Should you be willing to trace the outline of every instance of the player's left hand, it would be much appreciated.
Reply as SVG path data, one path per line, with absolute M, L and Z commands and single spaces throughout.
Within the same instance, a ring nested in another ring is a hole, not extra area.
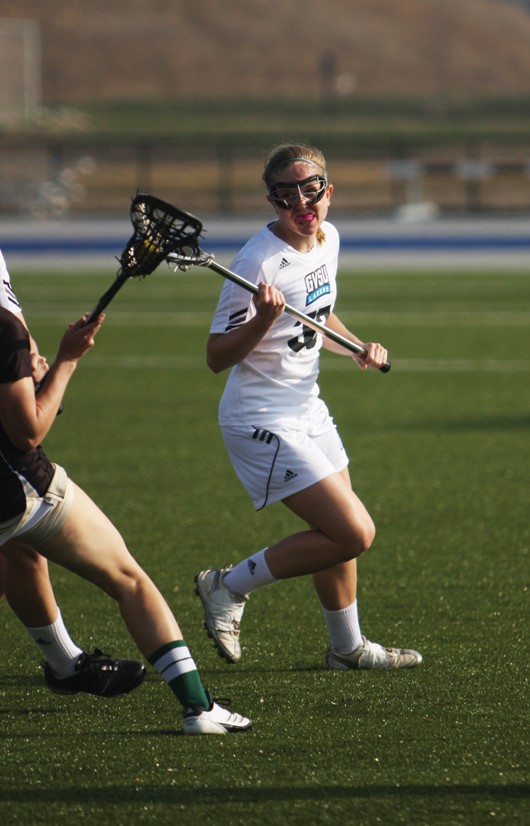
M 93 322 L 87 323 L 88 313 L 74 323 L 70 323 L 60 342 L 56 361 L 72 361 L 77 362 L 95 343 L 95 337 L 101 326 L 105 318 L 105 313 L 101 313 Z
M 32 374 L 33 381 L 36 387 L 42 382 L 49 369 L 49 366 L 45 357 L 35 352 L 31 352 L 30 355 Z
M 354 354 L 352 359 L 357 363 L 361 370 L 365 370 L 369 368 L 378 369 L 386 364 L 388 360 L 388 352 L 380 343 L 370 342 L 364 345 L 366 350 L 361 354 Z

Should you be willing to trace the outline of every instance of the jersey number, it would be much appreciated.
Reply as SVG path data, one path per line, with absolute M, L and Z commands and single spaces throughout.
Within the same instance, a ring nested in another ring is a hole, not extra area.
M 317 339 L 317 332 L 297 321 L 295 324 L 296 327 L 302 326 L 302 330 L 299 335 L 289 340 L 288 345 L 294 352 L 300 352 L 303 348 L 311 349 L 315 346 Z M 324 325 L 331 312 L 331 307 L 327 306 L 313 313 L 307 313 L 308 317 Z

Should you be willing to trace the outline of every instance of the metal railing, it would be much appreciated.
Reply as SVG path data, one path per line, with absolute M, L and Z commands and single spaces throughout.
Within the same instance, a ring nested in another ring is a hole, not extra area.
M 258 215 L 267 211 L 260 175 L 264 152 L 221 140 L 217 145 L 199 148 L 167 141 L 146 140 L 108 144 L 101 141 L 13 141 L 4 137 L 0 142 L 0 214 L 46 217 L 69 216 L 97 216 L 123 214 L 136 190 L 151 192 L 164 199 L 180 203 L 191 212 Z M 433 147 L 422 150 L 417 156 L 403 158 L 402 150 L 387 155 L 327 150 L 330 176 L 336 186 L 333 198 L 334 211 L 346 214 L 382 214 L 410 204 L 429 203 L 442 212 L 530 212 L 530 149 L 497 147 L 475 148 L 472 157 L 465 146 L 453 146 L 450 150 Z

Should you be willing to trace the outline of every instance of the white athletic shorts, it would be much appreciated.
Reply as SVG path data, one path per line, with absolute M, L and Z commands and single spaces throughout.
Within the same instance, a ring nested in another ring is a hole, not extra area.
M 46 494 L 41 497 L 26 490 L 26 511 L 20 516 L 0 524 L 0 546 L 10 539 L 15 539 L 30 545 L 36 545 L 47 540 L 60 528 L 70 511 L 74 495 L 74 485 L 61 466 L 55 465 L 55 472 Z
M 274 427 L 273 431 L 268 428 L 220 426 L 228 453 L 235 471 L 250 497 L 256 510 L 261 510 L 267 505 L 285 499 L 336 472 L 342 471 L 348 464 L 348 458 L 333 420 L 328 416 L 324 426 L 320 423 L 317 432 L 285 427 Z

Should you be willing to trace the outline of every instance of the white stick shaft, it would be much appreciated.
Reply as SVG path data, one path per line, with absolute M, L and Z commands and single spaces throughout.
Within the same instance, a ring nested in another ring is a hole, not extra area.
M 365 352 L 363 347 L 339 334 L 286 303 L 285 311 L 302 322 L 305 325 L 318 332 L 354 353 L 361 354 Z M 209 268 L 253 294 L 258 294 L 259 290 L 257 286 L 212 260 L 205 263 Z

